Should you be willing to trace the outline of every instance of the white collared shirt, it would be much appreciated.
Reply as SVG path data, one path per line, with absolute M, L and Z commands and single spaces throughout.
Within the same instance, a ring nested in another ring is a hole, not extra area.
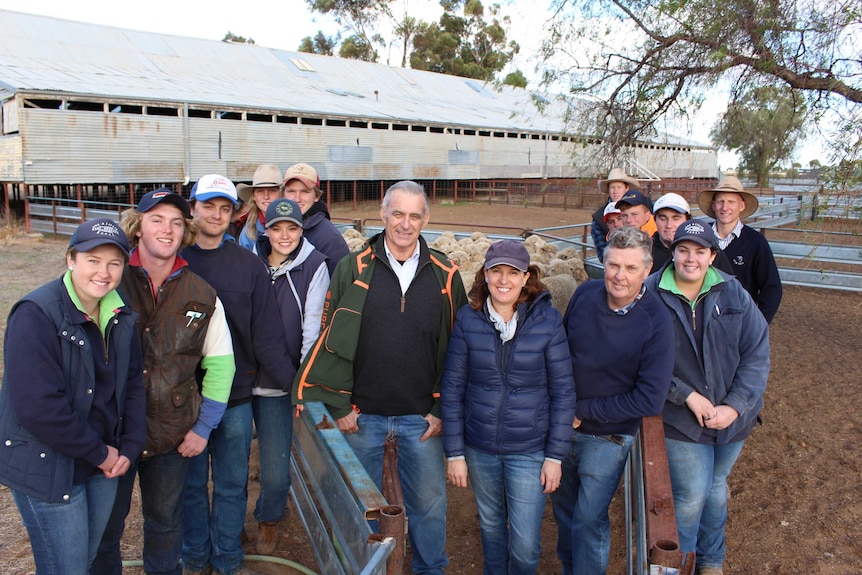
M 388 260 L 392 269 L 398 278 L 403 295 L 406 293 L 416 273 L 418 266 L 420 247 L 417 240 L 413 254 L 402 264 L 395 258 L 389 249 L 384 236 L 384 249 Z
M 717 226 L 717 222 L 713 223 L 712 227 L 716 237 L 718 246 L 721 250 L 725 250 L 730 243 L 736 238 L 740 237 L 743 227 L 743 223 L 740 219 L 728 235 L 724 238 L 720 238 Z

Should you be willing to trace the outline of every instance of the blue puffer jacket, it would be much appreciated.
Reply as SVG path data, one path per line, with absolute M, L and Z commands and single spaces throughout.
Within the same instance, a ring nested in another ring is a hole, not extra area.
M 482 451 L 495 454 L 514 454 L 544 451 L 545 456 L 561 460 L 569 453 L 575 402 L 575 391 L 570 355 L 560 313 L 552 307 L 549 292 L 542 292 L 533 302 L 518 306 L 518 324 L 515 336 L 504 344 L 489 317 L 485 305 L 479 311 L 464 305 L 459 311 L 449 344 L 441 390 L 444 448 L 447 457 L 463 455 L 465 443 Z

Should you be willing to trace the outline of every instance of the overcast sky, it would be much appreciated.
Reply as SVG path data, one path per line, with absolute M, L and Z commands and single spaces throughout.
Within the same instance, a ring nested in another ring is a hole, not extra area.
M 143 4 L 102 0 L 0 0 L 0 9 L 51 16 L 63 19 L 183 36 L 221 40 L 227 32 L 253 39 L 260 46 L 295 51 L 305 36 L 314 36 L 319 29 L 328 35 L 335 35 L 340 28 L 330 19 L 310 14 L 305 0 L 243 0 L 239 2 L 220 0 L 149 0 Z M 510 69 L 521 69 L 530 81 L 528 88 L 536 88 L 535 55 L 543 37 L 549 12 L 540 8 L 543 3 L 502 1 L 502 13 L 511 17 L 510 38 L 520 43 L 521 51 Z M 709 141 L 709 130 L 726 107 L 726 99 L 719 97 L 707 102 L 688 135 L 682 127 L 667 131 L 705 143 Z M 436 21 L 442 12 L 438 0 L 401 0 L 395 4 L 394 14 L 403 14 L 406 8 L 410 15 L 426 21 Z M 797 151 L 797 158 L 806 168 L 810 159 L 829 160 L 816 143 L 808 142 Z M 400 66 L 401 54 L 397 42 L 381 54 L 381 62 Z M 723 169 L 734 168 L 737 161 L 734 154 L 719 153 L 719 167 Z

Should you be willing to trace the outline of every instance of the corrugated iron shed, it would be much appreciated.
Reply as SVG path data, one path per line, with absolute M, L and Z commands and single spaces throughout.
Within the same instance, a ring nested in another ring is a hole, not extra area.
M 540 114 L 529 91 L 506 86 L 498 89 L 481 81 L 360 61 L 239 44 L 136 31 L 0 10 L 0 93 L 29 90 L 136 99 L 336 115 L 493 128 L 562 132 L 564 111 L 559 103 L 546 101 L 546 114 Z M 662 143 L 701 147 L 712 146 L 670 135 Z
M 505 87 L 500 90 L 476 80 L 338 58 L 246 45 L 149 33 L 0 10 L 0 85 L 12 92 L 23 91 L 59 92 L 104 97 L 138 99 L 320 114 L 492 128 L 562 132 L 563 110 L 552 102 L 545 115 L 540 114 L 527 90 Z

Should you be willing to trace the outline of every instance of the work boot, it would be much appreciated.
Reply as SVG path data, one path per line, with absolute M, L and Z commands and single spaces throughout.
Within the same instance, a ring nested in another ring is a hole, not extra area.
M 697 569 L 697 575 L 723 575 L 723 569 L 719 567 L 704 567 Z
M 213 569 L 210 565 L 201 570 L 194 570 L 184 567 L 182 571 L 183 575 L 210 575 L 213 573 Z
M 277 530 L 278 522 L 259 522 L 259 534 L 256 545 L 257 553 L 261 555 L 270 555 L 275 551 L 277 540 Z

